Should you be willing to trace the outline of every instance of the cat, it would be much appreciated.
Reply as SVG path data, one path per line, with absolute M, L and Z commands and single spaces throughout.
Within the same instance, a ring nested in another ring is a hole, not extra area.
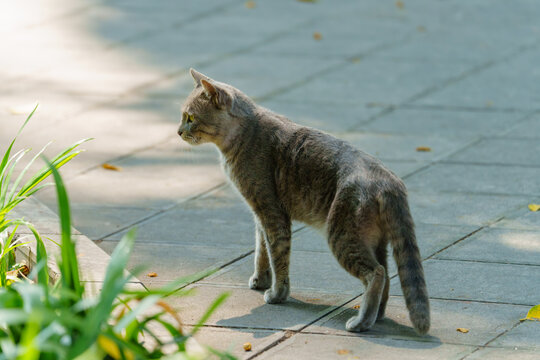
M 286 300 L 290 292 L 289 265 L 291 238 L 291 220 L 297 220 L 325 231 L 331 251 L 344 269 L 362 281 L 366 288 L 358 314 L 346 321 L 346 330 L 358 332 L 368 330 L 376 321 L 384 317 L 389 291 L 389 279 L 387 271 L 387 244 L 391 242 L 404 296 L 412 324 L 419 334 L 427 333 L 430 326 L 429 302 L 421 260 L 415 237 L 414 223 L 409 210 L 406 188 L 402 181 L 378 160 L 344 141 L 318 130 L 296 124 L 286 118 L 260 106 L 239 90 L 227 84 L 219 82 L 191 69 L 195 87 L 182 106 L 182 118 L 178 133 L 182 139 L 192 145 L 214 143 L 221 153 L 223 169 L 254 213 L 256 233 L 255 270 L 249 281 L 250 288 L 265 290 L 264 299 L 267 303 L 279 303 Z

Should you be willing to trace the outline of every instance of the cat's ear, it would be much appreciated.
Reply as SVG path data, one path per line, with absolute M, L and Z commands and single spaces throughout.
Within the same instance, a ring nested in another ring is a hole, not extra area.
M 192 77 L 194 80 L 196 86 L 201 85 L 201 81 L 202 79 L 209 80 L 209 78 L 208 77 L 192 68 L 190 68 L 190 73 Z
M 218 85 L 211 81 L 203 78 L 199 81 L 203 87 L 206 94 L 218 108 L 225 108 L 231 105 L 231 98 L 227 90 Z

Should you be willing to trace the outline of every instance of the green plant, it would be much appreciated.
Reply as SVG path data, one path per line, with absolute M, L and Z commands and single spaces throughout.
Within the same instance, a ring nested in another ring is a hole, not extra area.
M 216 299 L 190 334 L 184 333 L 175 312 L 161 300 L 173 294 L 187 294 L 184 290 L 176 291 L 201 275 L 180 279 L 160 289 L 154 290 L 131 290 L 127 287 L 131 277 L 124 272 L 134 243 L 135 234 L 132 230 L 121 241 L 113 252 L 99 296 L 95 297 L 85 297 L 85 289 L 79 278 L 79 270 L 74 243 L 71 236 L 70 212 L 68 198 L 62 181 L 54 165 L 50 164 L 50 168 L 55 178 L 61 227 L 61 251 L 58 262 L 62 278 L 53 286 L 41 281 L 46 275 L 46 257 L 38 256 L 38 263 L 29 277 L 38 279 L 35 283 L 21 281 L 0 290 L 0 359 L 129 359 L 190 359 L 199 358 L 186 353 L 186 342 L 208 318 L 217 306 L 225 300 L 228 294 L 223 294 Z M 159 326 L 167 332 L 170 339 L 165 341 L 155 334 L 155 326 Z M 225 359 L 234 359 L 229 355 L 212 350 L 213 354 Z M 164 352 L 165 345 L 174 347 L 173 354 L 167 356 Z M 149 344 L 150 339 L 155 345 Z
M 37 251 L 41 257 L 46 257 L 45 248 L 39 235 L 35 228 L 29 223 L 21 219 L 8 219 L 8 214 L 19 204 L 27 198 L 49 184 L 42 184 L 45 179 L 51 174 L 51 170 L 47 165 L 23 183 L 23 180 L 28 170 L 33 163 L 47 148 L 48 144 L 37 153 L 16 178 L 13 182 L 11 182 L 14 171 L 24 155 L 30 151 L 30 149 L 24 149 L 19 151 L 13 155 L 11 155 L 15 141 L 32 117 L 38 107 L 36 106 L 21 127 L 4 154 L 0 163 L 0 287 L 8 285 L 7 273 L 14 265 L 14 249 L 24 244 L 14 240 L 14 233 L 18 226 L 25 226 L 31 230 L 38 244 Z M 81 152 L 75 149 L 82 143 L 89 139 L 85 139 L 76 143 L 57 155 L 51 161 L 52 167 L 58 169 L 64 165 Z M 9 227 L 14 229 L 10 235 L 6 234 Z

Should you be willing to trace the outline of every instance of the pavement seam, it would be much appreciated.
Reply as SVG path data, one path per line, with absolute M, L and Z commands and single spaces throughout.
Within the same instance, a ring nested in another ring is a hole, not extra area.
M 432 258 L 432 259 L 440 261 L 445 261 L 464 262 L 473 263 L 488 264 L 507 265 L 532 267 L 530 266 L 536 267 L 540 267 L 540 264 L 528 263 L 505 262 L 499 261 L 480 260 L 472 259 L 467 259 L 447 258 L 443 258 L 436 257 Z
M 143 217 L 136 221 L 122 227 L 114 231 L 95 240 L 95 242 L 99 242 L 103 241 L 107 238 L 129 229 L 136 225 L 138 225 L 146 222 L 173 209 L 177 208 L 187 202 L 195 200 L 201 197 L 219 189 L 227 186 L 228 182 L 222 182 L 204 191 L 191 196 L 168 206 L 160 209 L 149 215 Z
M 510 167 L 523 168 L 527 168 L 531 169 L 540 168 L 540 164 L 538 165 L 515 164 L 503 163 L 495 163 L 497 162 L 492 163 L 478 162 L 471 161 L 449 160 L 442 160 L 438 163 L 442 164 L 453 165 L 465 165 L 485 167 L 493 166 L 500 167 Z M 506 140 L 506 138 L 503 139 Z
M 430 110 L 436 110 L 450 112 L 467 112 L 490 113 L 525 113 L 531 110 L 527 110 L 514 108 L 482 107 L 463 106 L 455 105 L 441 105 L 419 104 L 403 104 L 400 108 L 407 109 Z M 397 105 L 388 104 L 388 106 L 395 106 Z
M 358 123 L 349 129 L 351 131 L 357 130 L 361 126 L 371 123 L 380 118 L 399 109 L 404 105 L 409 104 L 428 96 L 448 87 L 449 86 L 459 82 L 475 74 L 483 71 L 512 58 L 537 47 L 540 43 L 538 41 L 531 44 L 526 44 L 518 47 L 516 50 L 509 54 L 504 55 L 496 59 L 489 60 L 485 62 L 474 66 L 454 76 L 448 78 L 435 85 L 430 86 L 423 90 L 413 95 L 396 105 L 392 105 L 386 108 L 382 113 L 371 116 L 365 121 Z
M 479 346 L 470 353 L 459 360 L 463 360 L 467 358 L 478 351 L 487 347 L 491 343 L 504 335 L 510 331 L 514 329 L 522 323 L 522 321 L 518 321 L 511 327 L 503 331 L 488 341 L 483 345 Z M 501 348 L 505 348 L 505 347 L 501 347 Z M 506 348 L 510 348 L 508 347 L 506 347 Z

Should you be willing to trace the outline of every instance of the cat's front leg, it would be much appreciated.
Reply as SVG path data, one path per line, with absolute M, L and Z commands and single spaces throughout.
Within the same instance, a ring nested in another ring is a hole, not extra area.
M 249 287 L 253 289 L 267 290 L 272 284 L 272 277 L 268 254 L 266 247 L 266 236 L 262 227 L 256 218 L 256 242 L 254 258 L 254 267 L 255 269 L 253 274 L 249 280 Z
M 285 216 L 282 218 L 267 219 L 262 220 L 266 235 L 266 246 L 268 251 L 269 261 L 272 272 L 272 285 L 270 289 L 266 290 L 264 297 L 266 303 L 280 303 L 285 301 L 289 295 L 290 291 L 289 278 L 289 265 L 291 238 L 291 227 L 290 220 Z

